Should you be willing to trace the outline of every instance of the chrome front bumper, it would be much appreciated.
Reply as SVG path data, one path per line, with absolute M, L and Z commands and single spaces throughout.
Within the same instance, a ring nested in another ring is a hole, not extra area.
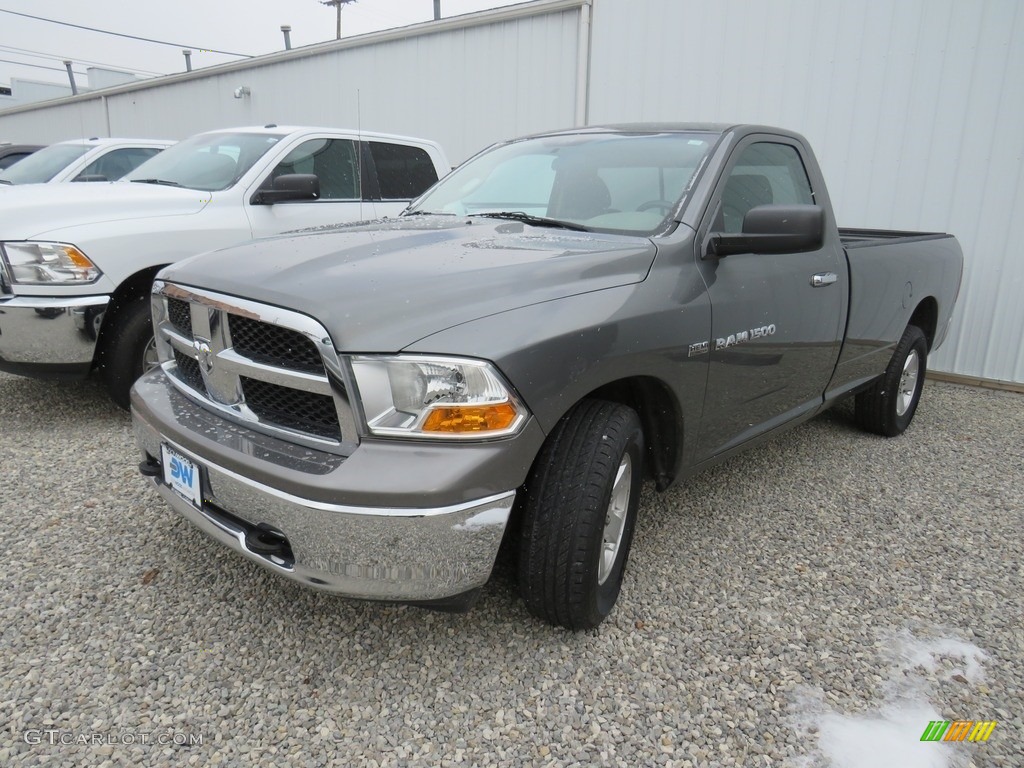
M 110 296 L 62 297 L 0 296 L 0 364 L 29 368 L 34 367 L 60 366 L 69 369 L 80 367 L 85 374 L 92 363 L 98 333 Z
M 133 422 L 146 473 L 169 505 L 208 535 L 268 569 L 310 587 L 356 598 L 423 603 L 440 602 L 473 592 L 488 580 L 515 500 L 515 490 L 490 490 L 471 480 L 467 488 L 486 494 L 465 501 L 420 507 L 409 505 L 410 496 L 402 490 L 403 476 L 419 474 L 405 460 L 415 456 L 385 449 L 369 460 L 358 455 L 365 445 L 347 459 L 317 452 L 225 422 L 182 396 L 159 370 L 140 379 L 133 393 Z M 200 510 L 165 484 L 158 462 L 164 443 L 201 466 L 203 506 Z M 250 545 L 261 530 L 269 530 L 287 540 L 287 555 L 266 554 Z M 469 446 L 451 446 L 459 452 L 445 461 L 490 465 L 493 446 L 474 460 Z M 377 497 L 372 505 L 343 502 L 363 498 L 345 487 L 378 483 Z M 436 472 L 433 486 L 424 486 L 423 500 L 436 502 L 446 483 Z M 241 458 L 243 471 L 233 471 L 216 458 L 217 449 Z M 422 461 L 431 462 L 429 447 L 414 449 Z M 296 493 L 296 482 L 308 483 L 306 491 Z M 519 482 L 495 477 L 495 483 L 510 482 L 513 489 Z

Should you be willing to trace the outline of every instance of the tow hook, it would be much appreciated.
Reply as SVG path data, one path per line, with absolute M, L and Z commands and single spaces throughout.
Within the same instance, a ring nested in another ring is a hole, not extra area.
M 286 537 L 279 531 L 274 530 L 264 524 L 253 528 L 249 528 L 245 535 L 245 546 L 253 553 L 267 558 L 281 564 L 294 562 L 294 557 L 289 543 Z
M 139 472 L 145 477 L 158 477 L 161 473 L 161 464 L 155 459 L 147 454 L 146 460 L 139 464 Z

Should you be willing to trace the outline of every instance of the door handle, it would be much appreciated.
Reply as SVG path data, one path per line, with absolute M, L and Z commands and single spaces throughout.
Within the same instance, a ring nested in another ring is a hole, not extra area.
M 812 275 L 810 282 L 813 288 L 822 287 L 830 285 L 838 281 L 838 276 L 832 272 L 825 272 Z

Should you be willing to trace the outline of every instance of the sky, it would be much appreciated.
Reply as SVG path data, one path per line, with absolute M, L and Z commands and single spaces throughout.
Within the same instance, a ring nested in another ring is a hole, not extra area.
M 210 49 L 255 56 L 284 49 L 281 25 L 290 25 L 293 48 L 335 39 L 336 11 L 317 0 L 137 0 L 0 0 L 0 11 L 12 11 L 125 34 L 173 43 L 164 45 L 126 39 L 0 12 L 0 85 L 9 85 L 12 78 L 69 84 L 62 60 L 72 59 L 78 85 L 87 85 L 85 71 L 90 64 L 126 70 L 149 76 L 185 71 L 185 63 L 181 48 L 191 48 L 193 69 L 234 61 L 241 57 L 214 53 Z M 342 7 L 342 38 L 432 20 L 434 0 L 357 0 Z M 521 0 L 441 0 L 442 18 L 513 4 Z

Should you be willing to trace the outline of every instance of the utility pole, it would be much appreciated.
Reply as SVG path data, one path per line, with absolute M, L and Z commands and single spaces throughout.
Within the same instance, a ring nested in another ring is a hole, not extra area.
M 336 39 L 341 39 L 341 16 L 343 6 L 349 3 L 356 2 L 356 0 L 319 0 L 320 3 L 327 6 L 334 6 L 336 9 Z
M 440 20 L 441 16 L 441 0 L 434 0 L 434 20 Z

